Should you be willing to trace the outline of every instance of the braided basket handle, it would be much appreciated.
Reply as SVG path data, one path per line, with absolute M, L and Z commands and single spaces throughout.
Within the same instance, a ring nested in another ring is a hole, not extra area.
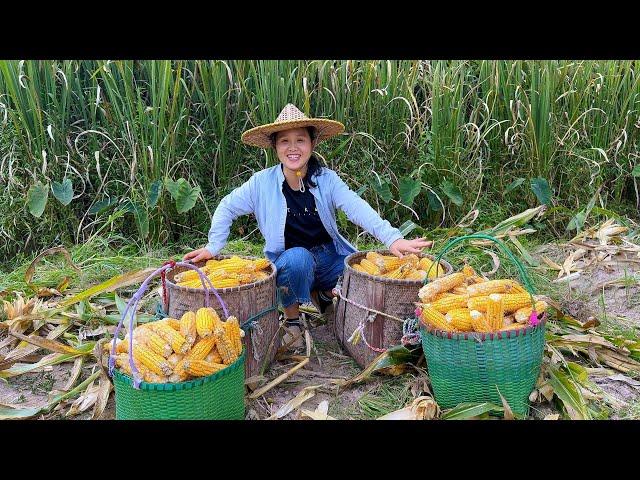
M 133 356 L 133 320 L 139 301 L 148 288 L 150 281 L 159 274 L 164 276 L 165 272 L 177 266 L 180 266 L 195 270 L 198 274 L 205 290 L 205 307 L 210 307 L 209 294 L 209 288 L 213 291 L 223 309 L 225 316 L 229 317 L 226 305 L 209 279 L 202 270 L 190 262 L 180 262 L 170 261 L 164 263 L 161 267 L 149 275 L 127 304 L 119 323 L 114 333 L 113 341 L 111 351 L 109 357 L 109 365 L 108 372 L 109 376 L 113 376 L 113 371 L 115 367 L 116 341 L 127 314 L 131 310 L 129 321 L 129 358 L 133 379 L 133 384 L 134 388 L 138 389 L 141 382 L 140 374 L 134 363 Z

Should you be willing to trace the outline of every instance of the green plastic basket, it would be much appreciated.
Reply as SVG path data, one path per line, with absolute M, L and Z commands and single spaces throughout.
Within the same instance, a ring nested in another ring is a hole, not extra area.
M 244 396 L 244 370 L 245 357 L 244 352 L 237 360 L 226 368 L 212 375 L 183 382 L 162 384 L 142 382 L 139 390 L 133 387 L 132 378 L 115 369 L 113 377 L 115 392 L 116 420 L 185 420 L 189 419 L 210 420 L 243 420 L 245 415 Z
M 537 325 L 524 325 L 521 329 L 490 333 L 466 332 L 458 333 L 439 330 L 429 326 L 420 326 L 422 344 L 435 399 L 442 408 L 451 408 L 461 403 L 469 402 L 478 403 L 491 402 L 502 406 L 500 395 L 504 397 L 514 413 L 527 416 L 529 408 L 529 397 L 535 386 L 541 367 L 545 338 L 546 315 L 542 315 Z M 451 241 L 443 248 L 436 261 L 453 245 L 467 239 L 484 239 L 491 240 L 498 244 L 516 265 L 525 286 L 529 292 L 533 294 L 533 288 L 525 269 L 502 242 L 486 234 L 475 234 L 456 238 Z

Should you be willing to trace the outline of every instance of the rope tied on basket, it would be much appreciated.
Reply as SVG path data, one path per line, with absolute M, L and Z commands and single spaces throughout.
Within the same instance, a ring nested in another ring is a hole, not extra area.
M 166 270 L 162 270 L 161 273 L 162 292 L 163 296 L 163 306 L 165 311 L 168 312 L 168 296 L 166 284 Z M 163 263 L 162 266 L 168 265 L 172 268 L 175 268 L 176 262 L 172 259 Z
M 419 320 L 415 317 L 408 317 L 403 323 L 402 330 L 403 328 L 403 335 L 401 339 L 402 345 L 417 345 L 421 344 L 421 336 L 419 330 Z

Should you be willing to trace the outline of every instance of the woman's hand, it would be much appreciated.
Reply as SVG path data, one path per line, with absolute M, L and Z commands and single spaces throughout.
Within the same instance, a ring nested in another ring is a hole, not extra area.
M 202 248 L 195 250 L 184 255 L 183 259 L 184 261 L 191 260 L 193 264 L 200 261 L 207 260 L 213 258 L 213 255 L 205 248 Z
M 421 237 L 412 240 L 400 239 L 397 240 L 392 243 L 389 249 L 391 253 L 401 258 L 402 258 L 404 253 L 415 253 L 413 254 L 421 253 L 422 249 L 430 247 L 434 242 L 425 240 L 425 237 Z

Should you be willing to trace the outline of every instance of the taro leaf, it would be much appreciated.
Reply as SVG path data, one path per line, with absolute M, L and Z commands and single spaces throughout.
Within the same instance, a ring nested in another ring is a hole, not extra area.
M 415 180 L 409 177 L 402 177 L 399 182 L 399 193 L 401 202 L 407 206 L 411 207 L 416 196 L 420 193 L 422 185 L 420 180 Z
M 87 213 L 90 215 L 98 214 L 102 213 L 115 205 L 119 202 L 118 198 L 113 197 L 111 198 L 104 199 L 94 203 L 89 209 Z
M 430 190 L 428 188 L 427 193 L 427 197 L 430 210 L 431 209 L 436 212 L 442 211 L 443 210 L 443 206 L 439 199 L 437 195 Z
M 113 291 L 119 288 L 143 282 L 149 275 L 157 270 L 155 267 L 145 268 L 146 269 L 132 271 L 113 277 L 106 281 L 92 287 L 72 297 L 65 300 L 58 305 L 62 309 L 86 299 L 90 298 L 100 293 Z
M 147 211 L 145 206 L 141 204 L 136 202 L 133 206 L 133 212 L 137 227 L 140 235 L 143 239 L 147 237 L 149 233 L 149 220 Z
M 388 203 L 391 199 L 392 195 L 389 182 L 376 176 L 370 179 L 370 183 L 372 187 L 383 201 L 384 203 Z
M 61 183 L 54 181 L 51 187 L 55 198 L 59 200 L 62 205 L 66 206 L 72 201 L 74 192 L 71 180 L 69 178 L 65 178 Z
M 151 184 L 148 194 L 147 199 L 147 204 L 149 208 L 153 208 L 157 205 L 162 189 L 162 180 L 157 180 Z
M 549 374 L 549 382 L 553 388 L 554 392 L 563 403 L 571 419 L 575 420 L 590 419 L 591 417 L 579 388 L 571 378 L 557 367 L 550 366 L 548 370 Z
M 27 269 L 25 273 L 25 283 L 31 286 L 32 279 L 35 272 L 35 268 L 38 262 L 43 258 L 50 255 L 57 253 L 62 253 L 64 256 L 67 262 L 76 272 L 81 273 L 81 270 L 74 264 L 68 251 L 62 246 L 57 247 L 49 248 L 38 255 L 31 263 Z
M 492 403 L 487 402 L 485 403 L 462 403 L 442 414 L 440 418 L 443 420 L 461 420 L 468 419 L 482 415 L 491 411 L 503 412 L 504 408 Z
M 178 214 L 179 213 L 184 213 L 190 210 L 195 204 L 200 193 L 200 186 L 191 187 L 187 181 L 182 177 L 175 182 L 169 179 L 166 179 L 165 183 L 172 197 L 175 201 Z
M 632 176 L 636 177 L 640 177 L 640 164 L 639 164 L 635 166 L 632 171 Z
M 531 188 L 538 200 L 542 204 L 549 205 L 551 202 L 552 195 L 549 184 L 546 179 L 539 177 L 531 179 Z
M 38 181 L 29 189 L 27 196 L 27 203 L 30 213 L 38 219 L 44 211 L 47 202 L 49 189 L 49 185 L 43 185 L 42 182 Z
M 571 220 L 567 226 L 565 231 L 575 230 L 579 232 L 582 228 L 586 219 L 586 213 L 583 209 L 575 215 Z
M 526 179 L 524 178 L 517 178 L 517 179 L 510 183 L 506 188 L 504 193 L 505 195 L 507 194 L 518 187 L 523 183 L 524 183 Z
M 445 179 L 440 186 L 442 190 L 449 198 L 455 205 L 460 206 L 463 204 L 463 199 L 462 194 L 459 188 L 451 182 Z

